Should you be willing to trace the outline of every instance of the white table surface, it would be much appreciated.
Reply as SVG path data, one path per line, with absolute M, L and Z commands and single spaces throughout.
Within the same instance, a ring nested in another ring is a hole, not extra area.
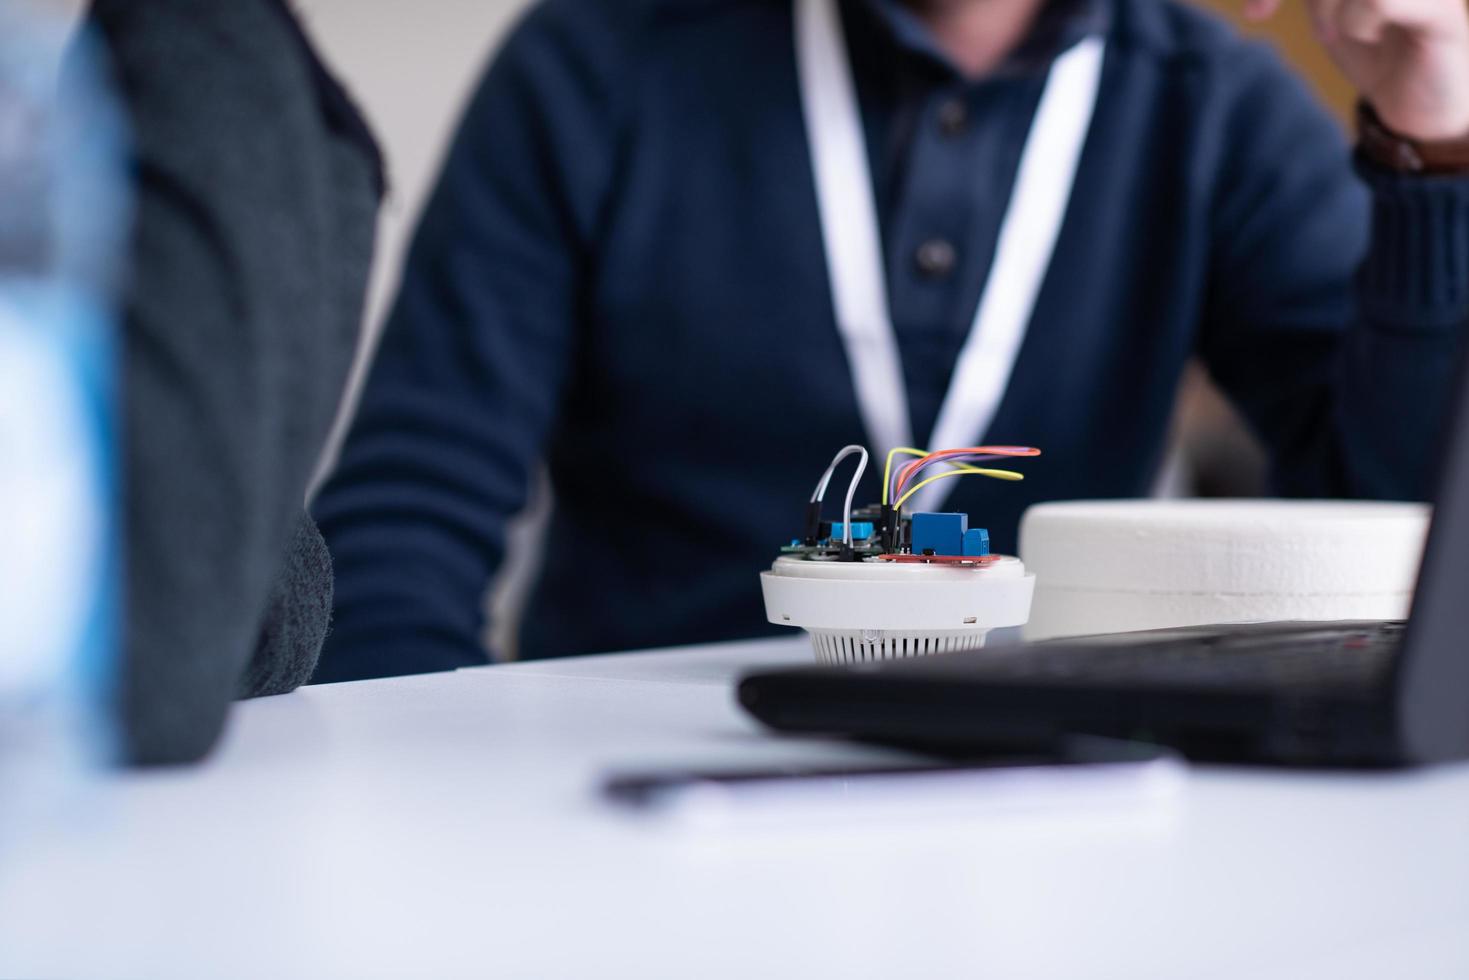
M 608 771 L 650 766 L 857 758 L 880 750 L 765 735 L 733 705 L 730 681 L 744 667 L 810 661 L 804 639 L 557 661 L 316 688 L 238 706 L 222 749 L 203 767 L 78 787 L 63 819 L 0 846 L 0 977 L 755 977 L 1463 978 L 1469 975 L 1469 767 L 1400 774 L 1313 774 L 1193 768 L 1172 796 L 1099 813 L 1079 793 L 1074 805 L 956 819 L 924 811 L 818 827 L 803 819 L 764 829 L 709 827 L 617 812 L 596 791 Z

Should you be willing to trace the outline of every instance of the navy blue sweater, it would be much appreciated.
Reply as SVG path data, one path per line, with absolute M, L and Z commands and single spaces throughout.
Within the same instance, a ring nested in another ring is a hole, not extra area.
M 314 506 L 337 567 L 336 622 L 317 680 L 432 670 L 482 662 L 483 590 L 502 558 L 506 521 L 523 506 L 534 465 L 548 461 L 557 502 L 521 641 L 525 656 L 550 656 L 732 638 L 767 633 L 756 575 L 799 528 L 810 487 L 836 447 L 865 439 L 834 316 L 797 86 L 790 0 L 547 0 L 512 33 L 473 100 L 414 244 L 402 288 L 337 471 Z M 1198 354 L 1269 447 L 1282 494 L 1420 498 L 1469 302 L 1469 181 L 1356 171 L 1340 131 L 1275 56 L 1199 12 L 1159 0 L 1097 0 L 1048 23 L 992 77 L 966 83 L 901 12 L 876 0 L 848 0 L 843 10 L 874 168 L 894 320 L 918 439 L 925 437 L 983 285 L 1020 147 L 1050 56 L 1077 24 L 1108 34 L 1099 101 L 1054 259 L 988 440 L 1043 446 L 1021 485 L 958 480 L 949 504 L 990 529 L 999 550 L 1013 549 L 1020 512 L 1036 500 L 1146 495 L 1156 474 L 1182 365 Z M 956 246 L 952 274 L 916 271 L 912 249 L 936 235 Z

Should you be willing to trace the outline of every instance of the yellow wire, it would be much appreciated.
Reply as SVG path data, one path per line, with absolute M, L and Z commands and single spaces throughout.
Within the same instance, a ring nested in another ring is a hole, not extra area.
M 984 469 L 964 463 L 951 462 L 952 470 L 946 472 L 942 476 L 952 476 L 965 474 L 984 475 L 1007 480 L 1020 480 L 1024 477 L 1012 471 Z M 895 447 L 887 455 L 884 472 L 881 501 L 884 506 L 888 503 L 891 472 L 893 457 L 900 454 L 916 457 L 929 456 L 930 452 L 910 447 Z M 899 507 L 912 495 L 910 491 L 894 506 Z M 933 477 L 913 488 L 913 491 L 939 477 Z
M 941 473 L 921 481 L 900 497 L 894 505 L 895 509 L 900 508 L 915 494 L 924 487 L 941 479 L 973 474 L 983 475 L 998 479 L 1014 482 L 1023 481 L 1023 474 L 1013 471 L 978 468 L 974 467 L 966 467 Z
M 890 479 L 893 460 L 896 455 L 901 454 L 919 457 L 929 454 L 925 452 L 911 447 L 895 447 L 887 454 L 883 478 L 881 503 L 887 506 L 889 495 Z

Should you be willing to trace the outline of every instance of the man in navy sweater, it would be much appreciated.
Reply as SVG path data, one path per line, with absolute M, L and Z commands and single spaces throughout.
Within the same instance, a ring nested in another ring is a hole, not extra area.
M 481 664 L 482 598 L 537 460 L 549 463 L 556 504 L 522 638 L 524 656 L 552 656 L 751 636 L 766 631 L 755 574 L 799 528 L 810 486 L 836 447 L 1020 442 L 1045 448 L 1021 485 L 955 480 L 944 508 L 968 512 L 1008 551 L 1023 508 L 1040 499 L 1145 495 L 1155 477 L 1182 365 L 1197 354 L 1269 448 L 1279 493 L 1413 498 L 1425 494 L 1436 431 L 1469 308 L 1469 26 L 1462 0 L 1309 0 L 1320 39 L 1364 96 L 1358 154 L 1277 58 L 1201 13 L 1164 0 L 545 0 L 514 30 L 474 98 L 418 233 L 403 285 L 337 472 L 314 506 L 337 565 L 336 626 L 315 679 L 334 680 Z M 1267 17 L 1278 0 L 1249 0 L 1251 16 Z

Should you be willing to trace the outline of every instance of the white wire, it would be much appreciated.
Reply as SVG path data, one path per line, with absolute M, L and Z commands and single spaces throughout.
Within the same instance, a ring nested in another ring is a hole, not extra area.
M 838 465 L 847 457 L 854 454 L 860 454 L 860 458 L 846 495 L 844 509 L 844 544 L 850 547 L 852 543 L 852 524 L 851 517 L 852 505 L 856 490 L 869 461 L 869 453 L 863 446 L 854 444 L 845 447 L 837 453 L 819 481 L 811 497 L 811 502 L 816 503 L 822 502 L 830 481 Z

